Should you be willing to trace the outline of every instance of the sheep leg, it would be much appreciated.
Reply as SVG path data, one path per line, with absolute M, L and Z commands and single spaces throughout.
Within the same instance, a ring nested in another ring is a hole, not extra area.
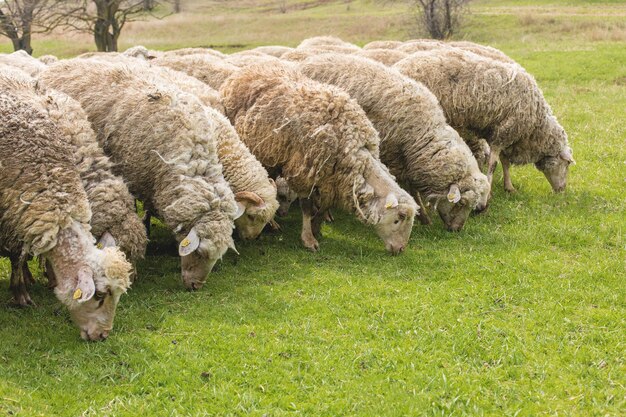
M 312 218 L 312 231 L 314 236 L 318 239 L 322 237 L 321 231 L 321 227 L 324 222 L 326 218 L 326 213 L 327 215 L 328 211 L 322 211 L 324 212 L 319 212 L 315 214 Z
M 492 148 L 489 159 L 487 176 L 491 187 L 493 180 L 493 175 L 497 166 L 497 165 L 499 158 L 499 150 L 493 149 Z
M 24 279 L 24 282 L 27 287 L 29 287 L 34 285 L 35 281 L 31 272 L 30 271 L 27 261 L 25 259 L 25 261 L 22 266 L 23 270 L 22 271 Z
M 500 158 L 502 165 L 503 170 L 504 186 L 505 191 L 512 193 L 516 192 L 516 190 L 513 185 L 511 180 L 510 171 L 510 165 L 511 165 L 509 161 L 506 157 L 502 156 Z
M 12 292 L 15 304 L 21 307 L 25 307 L 34 304 L 28 293 L 24 279 L 24 265 L 26 262 L 26 253 L 18 257 L 11 255 L 10 257 L 11 269 L 10 291 Z
M 310 199 L 302 198 L 300 202 L 303 219 L 302 229 L 301 236 L 302 241 L 305 247 L 314 252 L 319 251 L 319 244 L 314 235 L 312 229 L 313 205 L 312 201 Z
M 418 191 L 416 194 L 416 202 L 418 203 L 419 207 L 419 211 L 418 218 L 421 224 L 424 225 L 429 225 L 431 224 L 431 220 L 427 209 L 426 206 L 421 198 L 421 195 Z
M 56 287 L 57 285 L 57 279 L 51 264 L 49 260 L 46 259 L 45 262 L 44 275 L 47 277 L 48 281 L 48 288 L 52 289 Z
M 142 220 L 147 233 L 148 238 L 150 236 L 151 224 L 151 217 L 152 217 L 149 211 L 147 210 L 145 210 L 144 215 Z
M 329 208 L 328 210 L 325 211 L 324 216 L 324 221 L 330 223 L 334 222 L 334 217 L 331 212 Z

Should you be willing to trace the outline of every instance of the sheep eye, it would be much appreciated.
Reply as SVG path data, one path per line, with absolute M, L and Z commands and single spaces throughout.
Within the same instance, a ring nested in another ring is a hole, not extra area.
M 253 221 L 255 220 L 253 219 L 255 219 L 253 215 L 248 215 L 247 214 L 248 220 Z
M 105 296 L 106 298 L 107 293 L 103 292 L 97 291 L 94 296 L 94 299 L 98 301 L 104 300 Z
M 394 224 L 398 224 L 400 221 L 401 220 L 397 219 L 394 221 Z

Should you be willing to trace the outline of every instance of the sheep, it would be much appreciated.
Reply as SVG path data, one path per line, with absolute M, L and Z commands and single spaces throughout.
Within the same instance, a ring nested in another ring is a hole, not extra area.
M 362 107 L 381 137 L 380 150 L 381 160 L 410 194 L 415 196 L 419 193 L 436 207 L 448 230 L 456 231 L 461 230 L 472 209 L 485 210 L 489 195 L 489 184 L 486 176 L 482 174 L 470 150 L 455 130 L 448 125 L 443 112 L 435 96 L 423 85 L 407 78 L 397 71 L 374 61 L 354 56 L 335 54 L 327 54 L 311 58 L 299 64 L 298 69 L 305 75 L 319 82 L 333 85 L 346 91 Z M 429 222 L 424 216 L 422 222 Z
M 270 55 L 258 53 L 259 54 L 235 54 L 231 55 L 224 59 L 224 61 L 230 64 L 234 65 L 238 67 L 244 67 L 253 64 L 260 64 L 262 63 L 270 65 L 274 63 L 280 62 L 280 59 Z
M 545 175 L 555 192 L 563 191 L 566 186 L 568 168 L 574 161 L 565 131 L 557 121 L 533 77 L 517 65 L 508 64 L 481 57 L 469 52 L 453 49 L 418 52 L 397 63 L 394 67 L 407 76 L 423 83 L 438 97 L 450 124 L 455 128 L 472 132 L 478 137 L 486 139 L 491 149 L 488 166 L 488 177 L 491 183 L 498 159 L 502 162 L 505 191 L 514 192 L 509 170 L 511 164 L 533 163 Z
M 303 229 L 301 235 L 304 245 L 313 252 L 320 248 L 314 234 L 319 234 L 323 212 L 337 205 L 355 214 L 360 221 L 373 226 L 385 244 L 386 249 L 394 254 L 402 252 L 406 246 L 418 207 L 410 195 L 400 188 L 378 158 L 378 135 L 360 107 L 343 91 L 310 80 L 287 64 L 253 65 L 240 70 L 227 79 L 220 91 L 227 115 L 245 143 L 262 164 L 281 174 L 306 205 L 303 209 Z M 317 216 L 312 213 L 313 202 L 319 210 Z
M 237 66 L 226 62 L 219 58 L 216 58 L 209 55 L 199 55 L 173 56 L 166 56 L 152 60 L 155 65 L 163 66 L 175 70 L 180 71 L 198 79 L 218 91 L 223 81 L 239 69 Z
M 52 55 L 43 55 L 38 58 L 38 60 L 46 65 L 50 65 L 50 64 L 58 62 L 59 60 L 56 56 Z
M 204 54 L 214 56 L 219 58 L 223 58 L 227 56 L 227 55 L 221 52 L 214 49 L 209 48 L 197 47 L 191 48 L 184 48 L 175 50 L 165 51 L 163 55 L 187 56 L 188 55 Z
M 47 111 L 48 117 L 57 127 L 62 139 L 70 145 L 83 186 L 88 198 L 92 214 L 91 223 L 91 232 L 101 246 L 118 246 L 134 266 L 144 256 L 147 243 L 147 237 L 144 229 L 135 212 L 134 200 L 123 180 L 112 173 L 112 164 L 100 148 L 86 115 L 78 102 L 57 91 L 40 88 L 37 94 L 31 86 L 36 81 L 24 73 L 11 72 L 10 86 L 6 86 L 0 79 L 0 87 L 9 88 L 21 97 L 28 97 L 30 101 L 39 101 L 41 107 Z
M 390 66 L 407 57 L 409 55 L 403 52 L 391 49 L 365 49 L 356 54 L 356 55 L 374 60 L 380 62 L 385 65 Z
M 319 55 L 320 51 L 315 51 L 311 49 L 295 49 L 292 51 L 287 52 L 281 56 L 281 61 L 286 62 L 300 62 L 305 60 L 313 56 Z
M 403 45 L 403 41 L 391 40 L 384 40 L 380 41 L 374 41 L 367 44 L 363 46 L 362 50 L 381 49 L 390 50 L 395 49 L 401 45 Z
M 453 42 L 449 42 L 447 45 L 467 51 L 472 52 L 478 55 L 498 61 L 511 64 L 518 64 L 513 59 L 509 57 L 501 51 L 495 48 L 466 41 L 457 41 Z
M 35 58 L 31 56 L 26 52 L 22 50 L 19 50 L 10 54 L 0 54 L 0 64 L 11 66 L 19 69 L 31 76 L 35 76 L 41 71 L 46 68 L 46 65 Z
M 277 189 L 277 198 L 279 203 L 279 207 L 277 211 L 278 216 L 283 217 L 287 216 L 290 206 L 298 199 L 298 195 L 290 188 L 288 183 L 286 179 L 280 176 L 278 176 L 275 181 Z
M 218 112 L 205 106 L 195 97 L 171 85 L 150 82 L 140 70 L 127 65 L 76 59 L 53 64 L 40 75 L 40 81 L 46 85 L 61 90 L 81 103 L 98 135 L 98 140 L 115 164 L 115 168 L 128 183 L 129 189 L 161 218 L 174 232 L 179 243 L 183 283 L 188 290 L 198 290 L 205 281 L 208 273 L 229 247 L 235 250 L 232 238 L 233 220 L 241 214 L 230 189 L 224 178 L 217 158 L 215 129 L 208 114 Z
M 256 238 L 262 231 L 264 226 L 271 221 L 278 207 L 276 196 L 276 187 L 264 168 L 250 152 L 241 140 L 228 120 L 223 115 L 224 109 L 218 92 L 200 81 L 183 73 L 164 67 L 159 67 L 146 62 L 136 62 L 131 58 L 120 55 L 109 55 L 105 57 L 98 57 L 94 59 L 131 64 L 135 64 L 137 73 L 141 72 L 141 78 L 155 82 L 164 81 L 173 84 L 185 92 L 195 95 L 204 105 L 217 110 L 222 114 L 211 112 L 207 114 L 217 130 L 217 151 L 219 160 L 222 166 L 224 176 L 230 185 L 240 209 L 245 213 L 235 220 L 235 225 L 240 238 L 247 240 Z M 146 224 L 149 229 L 150 219 L 150 212 L 146 210 Z
M 349 49 L 353 50 L 355 52 L 359 51 L 361 48 L 353 44 L 346 42 L 339 38 L 334 36 L 316 36 L 304 40 L 298 45 L 297 49 L 303 49 L 321 47 L 337 47 Z
M 444 42 L 430 39 L 416 39 L 404 43 L 395 48 L 395 50 L 409 54 L 411 54 L 415 52 L 432 50 L 437 49 L 449 49 L 453 48 Z
M 0 256 L 9 256 L 11 263 L 11 289 L 18 305 L 33 304 L 25 286 L 33 281 L 26 262 L 29 256 L 43 256 L 51 265 L 58 279 L 54 291 L 58 299 L 67 306 L 74 321 L 80 329 L 81 337 L 86 340 L 99 340 L 107 338 L 112 328 L 116 307 L 122 294 L 129 288 L 131 265 L 127 262 L 123 253 L 116 248 L 110 247 L 99 249 L 89 231 L 90 211 L 89 203 L 78 172 L 70 145 L 62 139 L 63 134 L 49 117 L 35 83 L 0 68 L 0 167 Z
M 252 51 L 259 52 L 279 58 L 285 53 L 294 50 L 294 48 L 284 46 L 273 45 L 269 46 L 262 46 L 252 49 Z

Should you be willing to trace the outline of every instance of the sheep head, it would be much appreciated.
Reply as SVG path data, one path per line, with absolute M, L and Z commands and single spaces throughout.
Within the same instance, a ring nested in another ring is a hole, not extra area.
M 248 240 L 254 239 L 259 236 L 265 226 L 273 217 L 275 210 L 268 206 L 261 196 L 251 191 L 240 191 L 235 194 L 235 199 L 239 209 L 243 214 L 235 220 L 235 226 L 241 239 Z
M 57 246 L 47 255 L 51 262 L 57 282 L 55 293 L 60 300 L 68 306 L 72 319 L 80 329 L 82 339 L 94 341 L 106 339 L 112 329 L 117 305 L 122 294 L 126 292 L 130 285 L 131 266 L 122 252 L 114 247 L 104 247 L 100 249 L 93 244 L 87 231 L 75 225 L 68 231 L 61 231 Z
M 290 188 L 286 179 L 282 177 L 278 177 L 275 182 L 277 187 L 277 198 L 279 203 L 279 207 L 277 211 L 278 215 L 281 217 L 287 216 L 290 207 L 293 202 L 298 199 L 298 195 Z
M 554 192 L 561 192 L 565 190 L 567 183 L 567 179 L 569 167 L 571 164 L 575 164 L 575 160 L 573 158 L 573 151 L 569 146 L 565 146 L 557 156 L 545 156 L 535 163 L 536 168 L 542 172 L 549 182 Z

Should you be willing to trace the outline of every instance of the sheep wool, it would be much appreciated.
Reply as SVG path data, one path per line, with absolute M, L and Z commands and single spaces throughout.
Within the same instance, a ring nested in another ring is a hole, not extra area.
M 357 54 L 359 56 L 377 61 L 385 65 L 391 66 L 408 56 L 408 54 L 392 49 L 371 49 L 364 49 Z
M 212 88 L 218 90 L 225 79 L 238 70 L 238 67 L 219 58 L 208 55 L 187 55 L 183 56 L 169 55 L 154 60 L 153 64 L 166 67 L 174 70 L 179 71 L 196 78 L 208 85 Z
M 19 50 L 10 54 L 0 54 L 0 64 L 11 66 L 19 69 L 31 76 L 35 76 L 47 66 L 44 63 L 31 56 L 23 50 Z

